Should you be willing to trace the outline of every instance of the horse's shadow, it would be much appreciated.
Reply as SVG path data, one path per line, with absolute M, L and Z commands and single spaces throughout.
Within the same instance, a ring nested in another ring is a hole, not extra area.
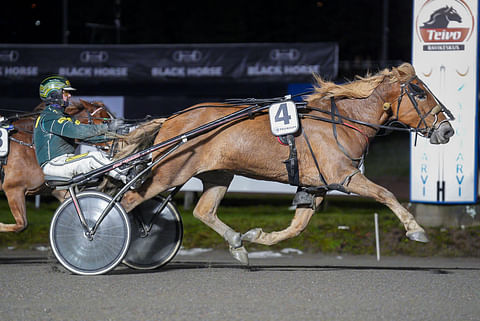
M 457 271 L 480 271 L 480 268 L 473 268 L 469 267 L 465 268 L 457 267 L 453 268 L 449 267 L 426 267 L 404 266 L 400 267 L 365 265 L 354 266 L 336 265 L 284 265 L 280 264 L 264 265 L 251 265 L 245 266 L 234 263 L 202 261 L 204 262 L 193 262 L 184 261 L 169 263 L 168 265 L 151 270 L 137 270 L 131 269 L 125 266 L 119 267 L 108 273 L 111 275 L 129 275 L 151 273 L 167 273 L 171 271 L 203 269 L 235 269 L 247 272 L 296 272 L 300 271 L 321 272 L 337 271 L 341 270 L 362 271 L 366 270 L 379 271 L 401 271 L 422 272 L 436 274 L 451 274 Z
M 360 265 L 356 266 L 348 265 L 336 265 L 320 264 L 316 265 L 268 264 L 252 264 L 247 266 L 229 262 L 214 261 L 176 261 L 155 269 L 145 270 L 133 269 L 121 264 L 105 275 L 135 275 L 161 273 L 167 273 L 171 271 L 203 269 L 235 269 L 247 272 L 296 272 L 300 271 L 321 272 L 337 271 L 341 270 L 360 271 L 370 270 L 373 271 L 401 271 L 422 272 L 436 274 L 451 274 L 457 271 L 480 271 L 480 267 L 436 267 L 426 266 L 422 267 L 412 266 L 392 266 Z M 25 256 L 23 257 L 0 257 L 0 266 L 5 264 L 38 265 L 42 265 L 47 264 L 51 265 L 52 272 L 57 273 L 71 273 L 64 269 L 61 265 L 55 258 L 42 256 Z

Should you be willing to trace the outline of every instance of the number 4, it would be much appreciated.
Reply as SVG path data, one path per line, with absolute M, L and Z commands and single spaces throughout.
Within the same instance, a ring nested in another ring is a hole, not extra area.
M 284 103 L 280 105 L 275 116 L 275 122 L 278 122 L 283 121 L 285 126 L 289 124 L 292 117 L 288 114 L 288 110 L 287 105 L 288 104 Z

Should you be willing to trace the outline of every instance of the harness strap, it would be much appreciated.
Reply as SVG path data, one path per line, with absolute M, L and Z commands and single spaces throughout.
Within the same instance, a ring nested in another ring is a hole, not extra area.
M 347 176 L 345 178 L 340 184 L 336 183 L 328 184 L 321 172 L 319 165 L 312 148 L 306 133 L 302 127 L 302 133 L 304 137 L 313 159 L 318 172 L 319 173 L 319 177 L 324 186 L 312 187 L 301 187 L 301 190 L 311 194 L 319 195 L 323 196 L 328 190 L 337 190 L 345 193 L 349 193 L 345 188 L 345 184 L 348 184 L 352 177 L 357 174 L 361 172 L 358 168 L 353 172 Z M 297 189 L 297 193 L 299 192 Z
M 19 144 L 30 148 L 34 148 L 34 144 L 32 143 L 27 143 L 17 139 L 11 136 L 9 136 L 9 139 Z
M 289 158 L 283 162 L 286 166 L 287 171 L 288 175 L 289 184 L 295 186 L 299 186 L 299 173 L 298 164 L 297 151 L 295 143 L 295 139 L 293 135 L 289 133 L 286 137 L 290 151 Z
M 277 140 L 281 145 L 288 146 L 288 142 L 285 135 L 281 136 L 276 136 Z
M 319 174 L 320 181 L 326 186 L 328 186 L 328 184 L 325 179 L 320 170 L 320 169 L 319 165 L 312 148 L 306 133 L 304 129 L 302 127 L 302 133 L 304 137 L 310 152 L 314 161 L 316 167 Z
M 337 130 L 336 125 L 337 127 L 337 122 L 342 123 L 344 123 L 343 122 L 338 112 L 338 108 L 336 105 L 334 97 L 331 97 L 331 108 L 332 126 L 333 134 L 339 148 L 344 154 L 346 156 L 351 160 L 354 162 L 359 162 L 363 159 L 361 158 L 354 158 L 350 156 L 344 147 L 340 142 L 338 139 Z

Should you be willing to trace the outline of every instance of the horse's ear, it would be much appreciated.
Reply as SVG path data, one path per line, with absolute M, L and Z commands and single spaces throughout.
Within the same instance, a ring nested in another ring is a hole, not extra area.
M 413 66 L 411 64 L 407 63 L 403 63 L 403 64 L 397 67 L 393 67 L 392 70 L 393 75 L 400 81 L 403 82 L 407 81 L 415 75 L 415 70 Z
M 393 67 L 392 70 L 392 72 L 396 79 L 397 78 L 399 80 L 401 80 L 403 78 L 402 75 L 402 71 L 395 67 Z
M 79 99 L 83 106 L 86 108 L 86 107 L 91 105 L 88 101 L 81 99 Z

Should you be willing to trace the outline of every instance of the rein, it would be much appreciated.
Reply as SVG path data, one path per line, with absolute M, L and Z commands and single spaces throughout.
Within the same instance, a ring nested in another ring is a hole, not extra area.
M 3 118 L 0 122 L 0 124 L 8 123 L 14 121 L 35 116 L 37 116 L 42 112 L 30 112 L 32 113 L 17 114 Z M 2 110 L 1 108 L 0 110 Z
M 8 139 L 19 144 L 23 146 L 29 147 L 30 148 L 34 148 L 34 144 L 32 143 L 28 143 L 15 138 L 11 136 L 9 136 Z
M 320 112 L 331 116 L 331 118 L 325 118 L 313 115 L 301 114 L 298 116 L 305 118 L 309 118 L 334 124 L 347 126 L 360 132 L 365 135 L 362 131 L 350 124 L 344 122 L 344 120 L 360 125 L 366 126 L 377 130 L 382 129 L 396 131 L 412 132 L 423 135 L 423 132 L 427 131 L 427 135 L 431 135 L 436 125 L 436 119 L 431 127 L 427 127 L 425 119 L 432 114 L 436 116 L 441 112 L 445 113 L 448 117 L 447 121 L 454 120 L 455 118 L 451 112 L 445 107 L 423 82 L 416 75 L 407 82 L 401 85 L 401 93 L 397 100 L 397 110 L 396 117 L 387 122 L 386 125 L 380 125 L 354 119 L 339 114 L 332 109 L 329 111 L 307 105 L 304 103 L 295 103 L 303 108 Z M 399 118 L 399 112 L 402 100 L 405 93 L 411 102 L 420 119 L 419 123 L 416 128 L 412 128 L 398 120 Z M 423 115 L 418 107 L 418 103 L 415 99 L 416 96 L 420 96 L 424 94 L 423 90 L 416 85 L 410 82 L 414 80 L 418 80 L 434 98 L 437 103 L 432 109 Z M 391 124 L 400 124 L 404 128 L 390 125 Z M 419 127 L 422 123 L 426 126 L 423 128 Z

